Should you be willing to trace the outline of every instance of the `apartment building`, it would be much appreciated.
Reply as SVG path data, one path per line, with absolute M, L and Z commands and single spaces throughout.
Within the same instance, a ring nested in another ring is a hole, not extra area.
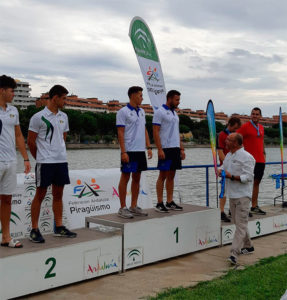
M 21 109 L 27 109 L 27 107 L 31 105 L 35 105 L 36 99 L 35 97 L 31 97 L 30 94 L 30 90 L 31 92 L 30 84 L 27 82 L 25 82 L 15 79 L 17 86 L 15 90 L 14 91 L 15 93 L 12 104 L 17 106 Z
M 76 95 L 68 95 L 65 104 L 65 109 L 70 109 L 79 110 L 84 112 L 87 111 L 107 113 L 115 113 L 123 107 L 128 104 L 125 102 L 121 102 L 117 100 L 111 100 L 105 103 L 97 98 L 80 98 Z M 181 109 L 177 109 L 178 114 L 185 115 L 191 119 L 197 122 L 201 121 L 206 119 L 206 114 L 205 110 L 198 110 L 194 111 L 188 108 Z M 235 113 L 229 116 L 223 112 L 216 112 L 215 115 L 215 120 L 223 125 L 227 124 L 228 120 L 231 116 L 235 116 L 239 118 L 243 124 L 251 120 L 249 115 L 242 115 Z M 266 117 L 262 117 L 260 122 L 264 127 L 269 127 L 279 122 L 279 116 L 273 116 L 272 118 Z M 36 99 L 36 107 L 40 107 L 45 105 L 49 97 L 47 93 L 43 93 L 40 98 Z M 142 104 L 141 106 L 145 111 L 146 115 L 153 115 L 153 107 L 149 104 Z M 283 122 L 287 122 L 287 114 L 283 112 Z

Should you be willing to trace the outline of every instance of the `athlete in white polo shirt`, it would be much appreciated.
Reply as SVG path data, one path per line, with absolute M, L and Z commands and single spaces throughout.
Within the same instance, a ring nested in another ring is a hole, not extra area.
M 35 170 L 36 178 L 36 193 L 31 206 L 31 211 L 32 229 L 30 233 L 30 241 L 37 243 L 44 243 L 45 241 L 40 232 L 38 225 L 41 204 L 46 194 L 48 186 L 52 185 L 53 205 L 53 209 L 55 221 L 55 226 L 54 235 L 61 237 L 76 237 L 76 233 L 71 232 L 67 228 L 63 226 L 62 220 L 63 206 L 62 200 L 64 185 L 70 183 L 66 153 L 65 141 L 69 128 L 67 115 L 58 109 L 63 108 L 68 91 L 62 85 L 55 85 L 49 92 L 49 99 L 45 108 L 31 117 L 28 134 L 28 144 L 31 153 L 36 160 L 36 166 Z
M 180 102 L 180 94 L 177 90 L 172 90 L 167 93 L 167 103 L 154 112 L 153 121 L 153 135 L 155 143 L 158 149 L 158 168 L 160 171 L 156 186 L 158 202 L 155 209 L 159 212 L 167 212 L 170 210 L 182 210 L 182 208 L 173 201 L 174 177 L 177 169 L 181 169 L 182 167 L 181 160 L 185 160 L 185 153 L 179 134 L 179 119 L 175 110 L 178 106 Z M 165 180 L 166 182 L 167 201 L 165 206 L 163 202 L 163 191 Z
M 133 218 L 133 215 L 143 216 L 147 216 L 147 213 L 137 206 L 141 173 L 147 169 L 147 164 L 145 152 L 145 146 L 148 150 L 148 159 L 152 158 L 152 154 L 149 137 L 145 125 L 146 122 L 145 117 L 145 113 L 143 109 L 139 107 L 143 100 L 142 93 L 143 89 L 137 86 L 129 87 L 128 94 L 130 100 L 127 105 L 119 110 L 117 114 L 116 123 L 118 134 L 119 143 L 121 151 L 121 172 L 122 172 L 118 188 L 119 190 L 120 203 L 121 207 L 118 212 L 118 216 L 125 218 Z M 132 195 L 131 205 L 129 209 L 126 206 L 127 185 L 130 178 L 130 173 L 132 173 L 131 193 Z
M 16 83 L 14 79 L 3 74 L 0 78 L 0 198 L 1 202 L 0 209 L 0 213 L 2 232 L 2 238 L 1 247 L 21 248 L 22 244 L 18 241 L 11 238 L 10 233 L 11 201 L 13 192 L 14 192 L 17 185 L 16 168 L 16 153 L 15 144 L 16 144 L 24 160 L 25 174 L 29 173 L 31 168 L 23 137 L 19 123 L 19 117 L 17 108 L 8 104 L 12 102 L 14 95 L 14 90 L 16 87 Z

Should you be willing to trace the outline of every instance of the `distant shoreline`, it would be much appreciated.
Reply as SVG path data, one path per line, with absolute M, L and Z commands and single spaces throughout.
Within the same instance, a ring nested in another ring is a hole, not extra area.
M 75 150 L 94 149 L 119 149 L 119 145 L 117 144 L 97 144 L 89 143 L 91 144 L 77 143 L 67 143 L 66 145 L 67 149 L 71 150 Z M 195 144 L 184 144 L 184 147 L 187 148 L 210 148 L 210 145 L 206 144 L 207 145 Z M 279 148 L 279 145 L 267 145 L 266 148 Z M 156 145 L 152 145 L 152 149 L 156 149 Z

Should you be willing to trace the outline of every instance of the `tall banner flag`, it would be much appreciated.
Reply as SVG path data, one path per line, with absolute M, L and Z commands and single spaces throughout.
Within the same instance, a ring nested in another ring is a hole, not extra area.
M 207 106 L 206 112 L 208 124 L 210 140 L 210 142 L 212 153 L 213 158 L 214 166 L 216 177 L 218 176 L 217 173 L 217 163 L 216 144 L 216 130 L 215 119 L 214 106 L 212 100 L 209 100 Z
M 283 130 L 282 113 L 281 108 L 280 106 L 279 113 L 279 120 L 280 136 L 280 146 L 281 158 L 281 162 L 282 178 L 282 186 L 284 186 L 284 169 L 283 164 L 284 160 L 283 151 Z
M 129 34 L 131 40 L 137 57 L 138 61 L 145 83 L 149 97 L 154 110 L 158 109 L 163 104 L 166 102 L 166 93 L 163 75 L 158 54 L 154 40 L 151 32 L 147 24 L 142 18 L 138 17 L 134 17 L 130 23 Z

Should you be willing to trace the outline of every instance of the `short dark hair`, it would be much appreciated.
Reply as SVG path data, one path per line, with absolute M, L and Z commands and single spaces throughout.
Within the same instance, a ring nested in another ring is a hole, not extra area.
M 243 142 L 243 137 L 240 133 L 236 133 L 234 139 L 235 137 L 235 139 L 239 146 L 242 146 Z
M 143 91 L 143 88 L 139 86 L 133 86 L 128 89 L 128 94 L 129 98 L 130 98 L 132 94 L 139 93 L 137 92 Z
M 179 96 L 182 94 L 178 91 L 176 90 L 171 90 L 167 93 L 166 97 L 167 99 L 172 98 L 176 95 Z
M 262 113 L 260 108 L 258 107 L 254 107 L 251 112 L 254 110 L 257 111 L 259 111 L 261 116 L 262 116 Z
M 3 76 L 0 76 L 0 88 L 10 88 L 14 89 L 18 86 L 17 85 L 14 79 L 11 77 L 5 75 L 1 75 Z
M 50 89 L 49 93 L 49 97 L 51 100 L 54 96 L 58 96 L 60 97 L 64 95 L 67 95 L 69 93 L 67 89 L 64 87 L 60 85 L 55 85 Z
M 235 124 L 239 124 L 237 125 L 241 126 L 241 120 L 237 117 L 231 117 L 228 121 L 227 126 L 230 125 L 230 126 L 234 126 Z

